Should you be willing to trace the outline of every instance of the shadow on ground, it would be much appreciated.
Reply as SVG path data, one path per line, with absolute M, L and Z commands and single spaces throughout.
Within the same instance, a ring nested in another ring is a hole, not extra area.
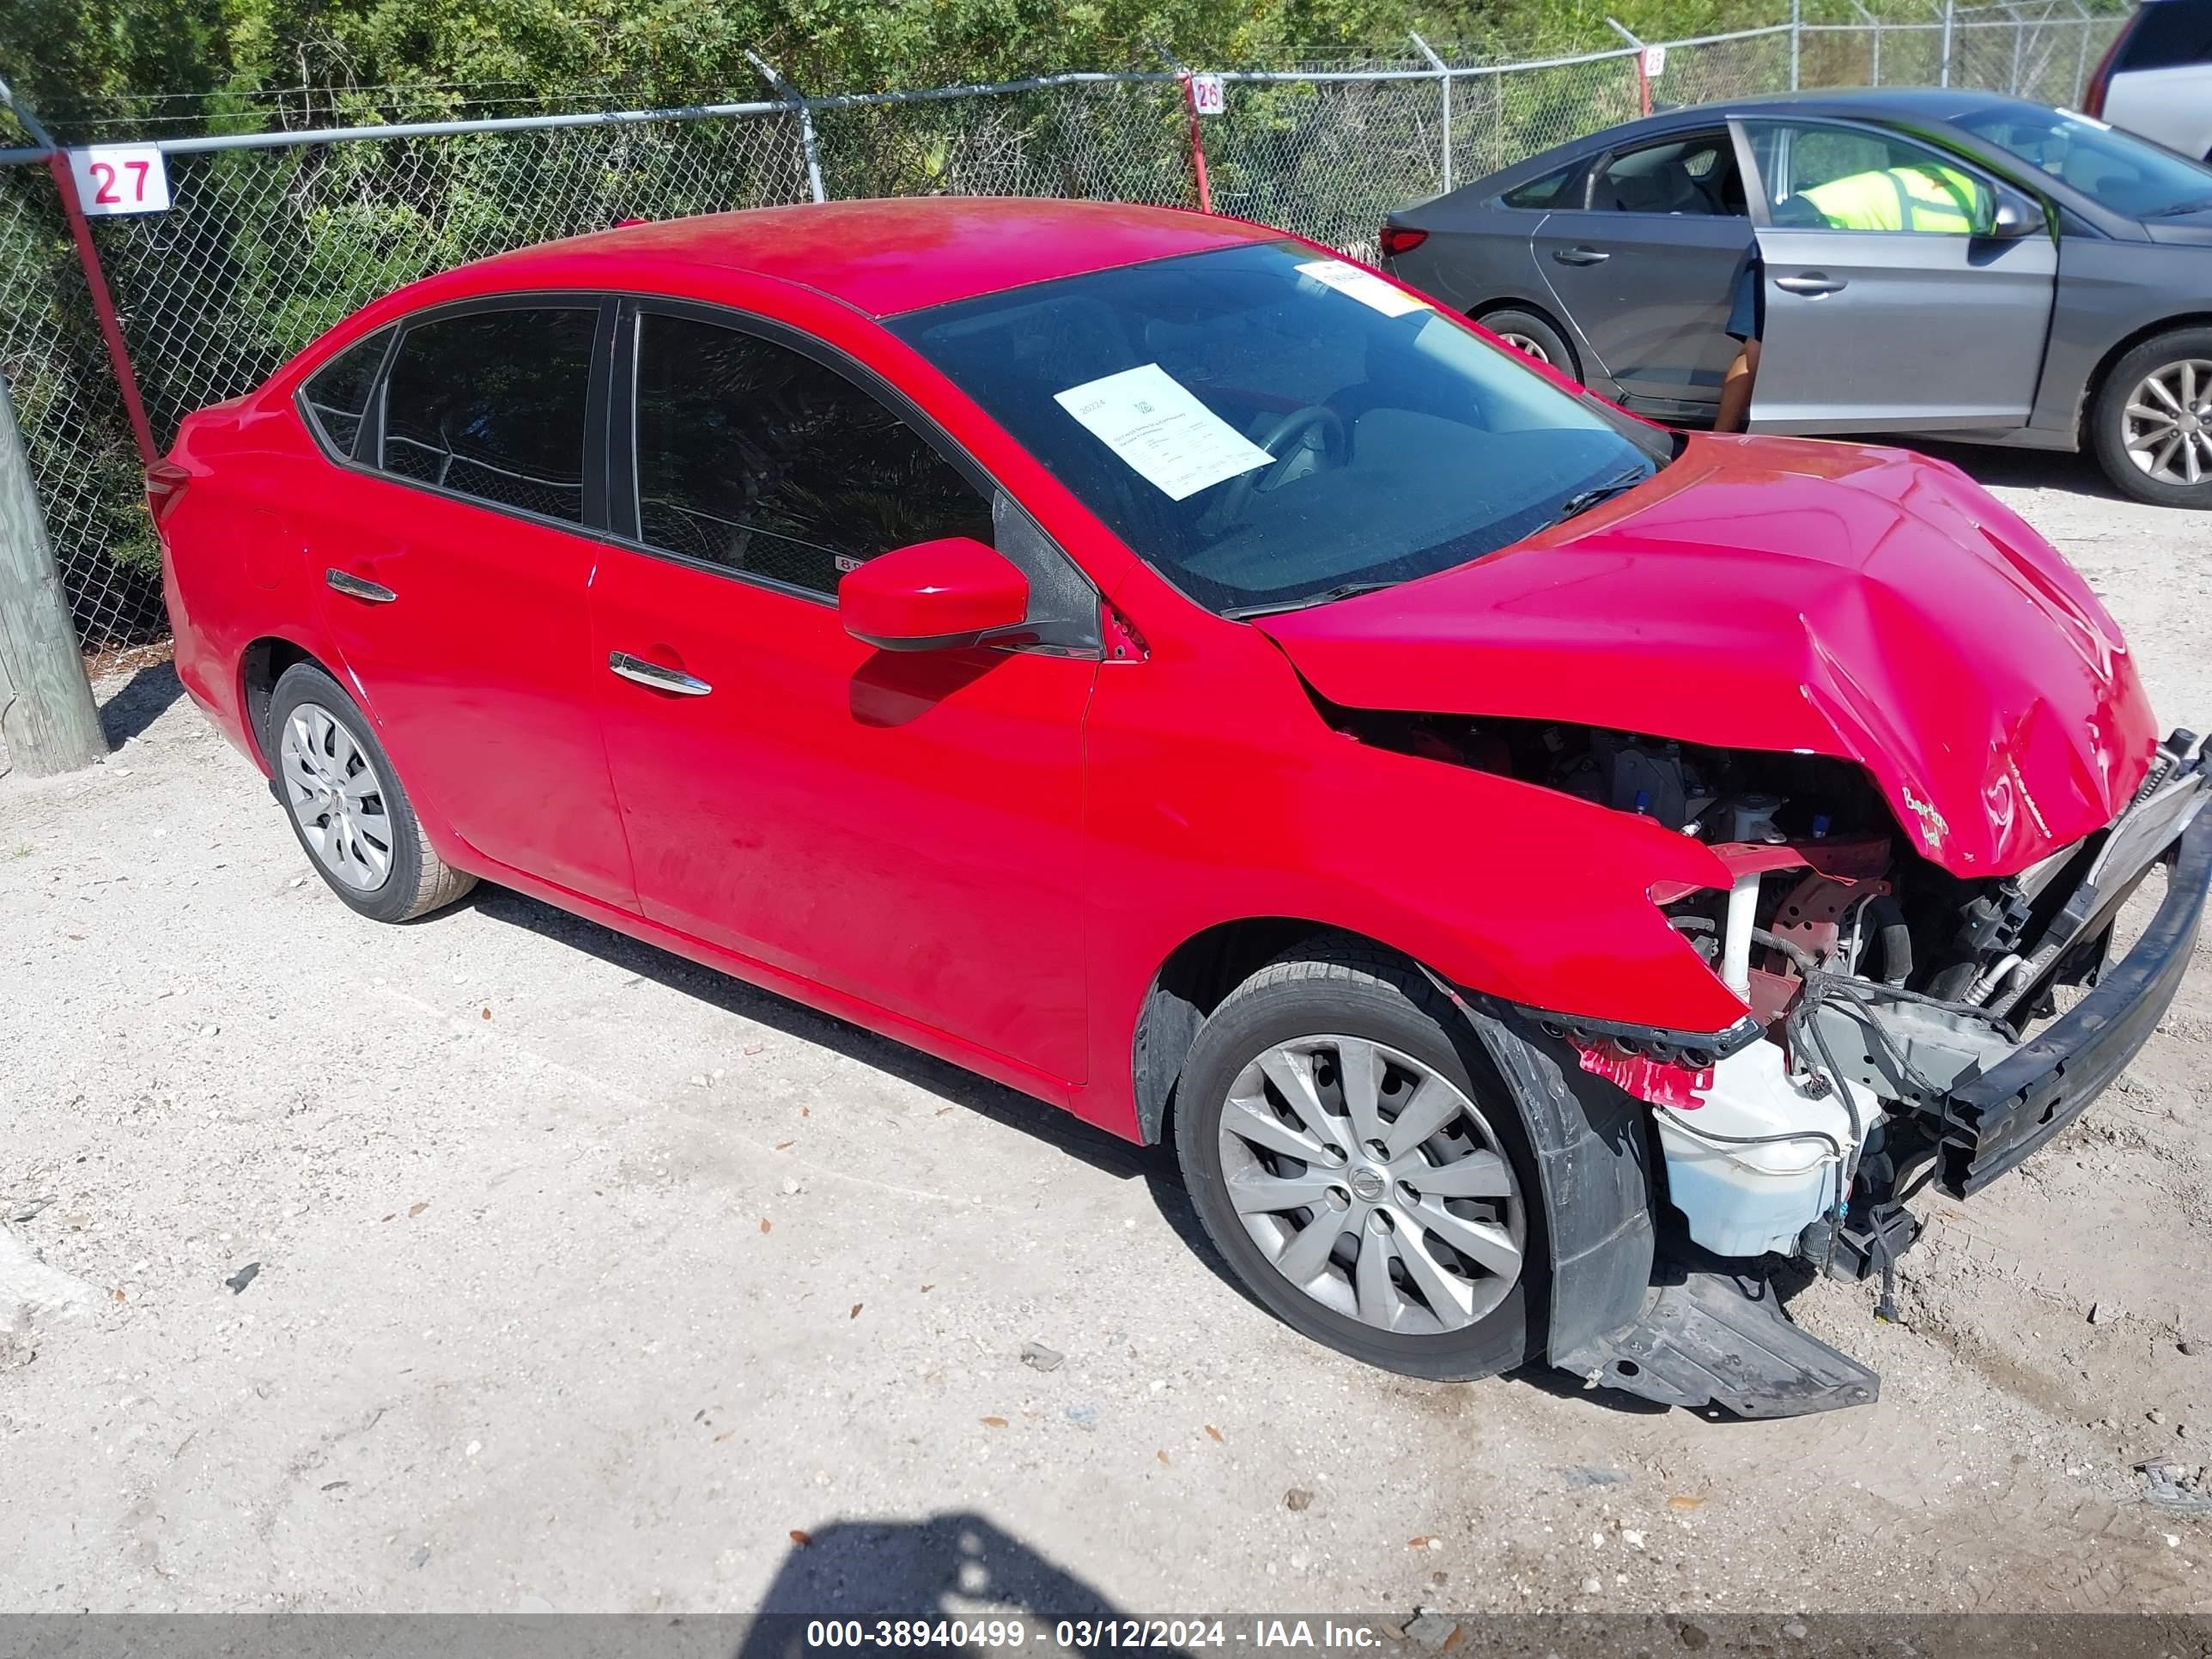
M 111 748 L 118 748 L 145 731 L 182 696 L 182 689 L 173 664 L 166 660 L 141 665 L 105 697 L 99 710 L 103 732 Z

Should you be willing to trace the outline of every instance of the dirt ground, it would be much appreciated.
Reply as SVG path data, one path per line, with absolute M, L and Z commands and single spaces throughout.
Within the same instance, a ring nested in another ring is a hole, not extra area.
M 113 759 L 61 781 L 0 777 L 0 1607 L 7 1609 L 933 1610 L 974 1600 L 1049 1611 L 1494 1610 L 2212 1610 L 2212 1525 L 2150 1500 L 2139 1462 L 2212 1462 L 2212 962 L 2202 961 L 2132 1074 L 2054 1148 L 1971 1206 L 1934 1205 L 1929 1243 L 1902 1264 L 1902 1325 L 1876 1324 L 1870 1288 L 1816 1284 L 1794 1310 L 1883 1374 L 1877 1407 L 1787 1422 L 1718 1423 L 1529 1378 L 1431 1387 L 1369 1372 L 1275 1326 L 1217 1276 L 1168 1165 L 1012 1094 L 514 895 L 486 888 L 456 911 L 401 929 L 359 921 L 315 881 L 253 771 L 201 720 L 164 665 L 139 663 L 103 683 Z M 1959 453 L 2078 564 L 2123 621 L 2167 722 L 2212 721 L 2212 520 L 2115 501 L 2074 459 Z M 1065 1356 L 1051 1370 L 1024 1363 L 1028 1341 Z

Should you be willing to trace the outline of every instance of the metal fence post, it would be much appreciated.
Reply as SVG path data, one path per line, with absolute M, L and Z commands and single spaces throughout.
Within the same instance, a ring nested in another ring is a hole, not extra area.
M 1951 83 L 1955 9 L 1955 0 L 1945 0 L 1942 16 L 1939 79 L 1938 86 L 1948 88 Z
M 5 377 L 0 374 L 0 737 L 5 737 L 10 764 L 32 777 L 72 770 L 93 764 L 107 753 L 107 745 L 81 658 L 72 619 L 43 518 Z
M 1637 79 L 1640 114 L 1649 116 L 1652 112 L 1649 67 L 1644 43 L 1616 18 L 1607 15 L 1605 21 L 1635 49 L 1633 60 Z
M 1409 31 L 1409 38 L 1419 51 L 1438 72 L 1441 103 L 1442 164 L 1440 171 L 1442 192 L 1448 193 L 1453 189 L 1452 119 L 1452 79 L 1447 65 L 1419 33 Z
M 2019 12 L 2012 4 L 2005 3 L 2002 8 L 2012 22 L 2013 33 L 2011 63 L 2007 91 L 2015 96 L 2020 95 L 2023 58 L 2025 22 Z
M 1791 0 L 1790 8 L 1790 87 L 1792 91 L 1799 90 L 1801 84 L 1801 71 L 1802 31 L 1802 0 Z
M 160 457 L 88 218 L 83 212 L 66 153 L 27 106 L 20 101 L 4 80 L 0 80 L 0 98 L 28 136 L 49 153 L 46 158 L 68 223 L 90 299 L 143 463 L 149 465 Z
M 1212 210 L 1207 168 L 1192 71 L 1164 46 L 1154 45 L 1153 49 L 1176 76 L 1185 107 L 1188 126 L 1188 143 L 1193 185 L 1198 210 L 1210 214 Z
M 748 48 L 744 55 L 762 76 L 793 108 L 799 119 L 803 154 L 811 200 L 818 204 L 826 200 L 811 106 L 808 100 L 787 81 L 757 52 Z
M 2076 68 L 2069 102 L 2078 107 L 2084 95 L 2087 70 L 2087 52 L 2092 25 L 2092 15 L 2080 0 L 2073 0 L 2074 9 L 2077 15 L 2077 43 Z
M 1851 0 L 1852 9 L 1863 20 L 1871 40 L 1870 56 L 1870 85 L 1877 88 L 1881 85 L 1881 66 L 1883 27 L 1876 17 L 1858 0 Z

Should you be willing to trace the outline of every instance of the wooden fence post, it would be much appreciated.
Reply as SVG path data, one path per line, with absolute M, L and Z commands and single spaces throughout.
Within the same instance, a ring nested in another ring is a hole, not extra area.
M 0 374 L 0 729 L 12 768 L 33 776 L 79 769 L 100 759 L 109 751 L 87 678 L 4 374 Z

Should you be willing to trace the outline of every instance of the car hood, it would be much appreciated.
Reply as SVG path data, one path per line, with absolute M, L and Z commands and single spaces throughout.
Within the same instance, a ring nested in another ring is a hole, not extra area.
M 2008 874 L 2112 821 L 2146 775 L 2157 733 L 2136 668 L 2114 623 L 2078 575 L 2033 530 L 1952 465 L 1899 450 L 1784 439 L 1699 437 L 1652 481 L 1590 513 L 1473 563 L 1386 591 L 1256 621 L 1321 696 L 1344 707 L 1587 723 L 1714 746 L 1820 753 L 1863 764 L 1917 848 L 1962 877 Z
M 2154 241 L 2212 247 L 2212 209 L 2204 209 L 2188 214 L 2144 221 L 2145 229 Z

